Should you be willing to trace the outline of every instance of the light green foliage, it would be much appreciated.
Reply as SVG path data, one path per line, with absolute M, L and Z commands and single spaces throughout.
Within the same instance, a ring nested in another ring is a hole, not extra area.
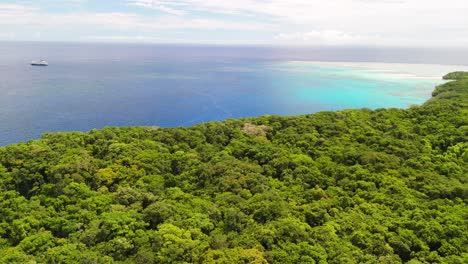
M 466 263 L 468 259 L 468 93 L 468 73 L 447 74 L 446 79 L 456 79 L 436 88 L 431 99 L 423 105 L 407 109 L 349 110 L 291 117 L 268 116 L 202 124 L 189 128 L 158 129 L 145 127 L 108 128 L 85 133 L 52 133 L 44 135 L 42 139 L 0 148 L 0 263 L 321 263 Z

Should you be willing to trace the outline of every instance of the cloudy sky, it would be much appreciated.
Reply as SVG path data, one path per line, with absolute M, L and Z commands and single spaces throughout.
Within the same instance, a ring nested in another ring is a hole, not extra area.
M 443 1 L 431 0 L 18 0 L 14 1 L 0 0 L 0 40 L 123 42 L 243 44 L 314 45 L 426 46 L 468 46 L 468 0 L 447 0 Z

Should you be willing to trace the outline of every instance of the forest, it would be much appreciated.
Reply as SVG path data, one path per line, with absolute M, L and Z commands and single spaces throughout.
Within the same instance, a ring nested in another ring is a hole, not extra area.
M 266 116 L 205 123 L 186 128 L 132 127 L 110 127 L 83 132 L 45 133 L 41 139 L 0 147 L 0 263 L 304 263 L 468 263 L 468 73 L 458 72 L 443 77 L 452 80 L 435 88 L 432 97 L 425 104 L 404 109 L 356 109 L 295 116 Z

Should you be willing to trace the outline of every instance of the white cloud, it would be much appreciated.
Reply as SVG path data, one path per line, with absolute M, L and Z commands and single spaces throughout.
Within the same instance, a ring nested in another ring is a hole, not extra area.
M 468 37 L 462 36 L 455 41 L 451 38 L 440 37 L 436 39 L 422 36 L 415 38 L 403 36 L 393 37 L 386 37 L 376 34 L 363 35 L 335 30 L 315 30 L 317 31 L 279 33 L 273 38 L 277 41 L 284 44 L 293 45 L 315 45 L 313 46 L 328 45 L 332 46 L 341 45 L 355 45 L 378 46 L 390 46 L 395 47 L 402 46 L 423 47 L 430 46 L 434 47 L 438 46 L 451 47 L 466 47 L 468 44 Z
M 148 35 L 122 35 L 100 36 L 96 36 L 92 35 L 90 36 L 84 36 L 79 39 L 82 41 L 87 41 L 110 42 L 133 43 L 168 43 L 175 44 L 173 43 L 188 44 L 226 44 L 222 39 L 203 39 L 199 38 L 195 39 L 191 38 L 174 38 L 168 39 L 166 38 Z M 241 45 L 246 44 L 250 45 L 253 44 L 265 44 L 263 40 L 241 39 L 235 39 L 230 42 L 230 44 L 237 44 Z
M 281 33 L 275 36 L 275 39 L 284 42 L 291 44 L 302 44 L 325 45 L 357 45 L 365 43 L 375 43 L 379 42 L 380 45 L 383 40 L 380 36 L 371 36 L 357 35 L 349 33 L 339 31 L 335 30 L 326 30 L 320 31 L 316 30 L 316 31 L 301 32 L 287 33 Z
M 467 9 L 467 5 L 465 0 L 447 0 L 443 2 L 432 0 L 329 0 L 325 1 L 321 0 L 238 0 L 234 1 L 214 0 L 127 0 L 130 4 L 138 6 L 151 8 L 157 6 L 168 6 L 185 10 L 203 10 L 215 13 L 236 13 L 240 14 L 251 13 L 266 14 L 294 21 L 310 21 L 317 17 L 339 16 L 352 17 L 357 14 L 364 15 L 396 15 L 409 10 L 415 15 L 423 13 L 427 11 L 438 11 Z
M 147 43 L 160 42 L 165 40 L 163 39 L 158 37 L 148 36 L 143 36 L 139 35 L 135 36 L 117 35 L 112 35 L 110 36 L 85 36 L 80 39 L 83 40 L 99 41 L 114 42 L 149 42 Z
M 140 30 L 146 31 L 180 29 L 205 30 L 245 30 L 249 31 L 256 30 L 268 30 L 268 25 L 260 23 L 254 23 L 230 21 L 217 19 L 199 18 L 181 18 L 178 16 L 162 16 L 156 17 L 144 16 L 136 14 L 119 12 L 99 13 L 82 12 L 63 14 L 49 14 L 42 12 L 38 9 L 30 8 L 19 6 L 8 6 L 0 5 L 0 10 L 8 10 L 8 12 L 0 12 L 0 25 L 19 26 L 28 27 L 58 28 L 71 27 L 87 27 L 91 29 L 111 29 L 135 31 Z
M 264 20 L 268 18 L 272 26 L 279 30 L 276 40 L 287 40 L 292 38 L 301 40 L 312 39 L 329 40 L 323 42 L 359 43 L 363 44 L 367 42 L 384 42 L 383 37 L 390 43 L 399 43 L 400 45 L 422 43 L 427 45 L 444 42 L 449 44 L 467 45 L 463 37 L 468 34 L 468 5 L 466 0 L 447 0 L 443 1 L 429 0 L 290 0 L 238 0 L 232 1 L 214 0 L 128 0 L 131 4 L 146 7 L 153 5 L 162 5 L 189 13 L 195 11 L 202 11 L 211 13 L 228 14 L 242 17 L 254 15 Z M 446 38 L 443 42 L 440 38 Z
M 10 13 L 25 12 L 29 12 L 38 10 L 38 8 L 34 7 L 27 6 L 23 5 L 13 4 L 1 4 L 0 2 L 0 13 Z
M 13 40 L 16 36 L 17 35 L 13 32 L 0 32 L 0 39 L 7 40 Z
M 133 5 L 141 7 L 148 8 L 161 11 L 169 14 L 176 15 L 184 15 L 186 12 L 180 9 L 177 9 L 170 6 L 180 6 L 176 3 L 173 3 L 165 1 L 155 0 L 154 1 L 150 0 L 140 0 L 138 1 L 130 1 L 129 5 Z
M 176 30 L 183 30 L 196 37 L 200 32 L 205 37 L 219 39 L 224 35 L 229 43 L 235 39 L 263 38 L 265 42 L 296 44 L 296 43 L 309 44 L 346 45 L 352 44 L 375 45 L 426 45 L 459 46 L 468 45 L 468 5 L 465 0 L 446 0 L 442 2 L 433 0 L 252 0 L 122 0 L 128 11 L 110 12 L 94 12 L 88 9 L 80 8 L 68 13 L 57 13 L 47 12 L 45 5 L 40 6 L 44 9 L 16 4 L 0 4 L 0 26 L 15 26 L 20 30 L 38 31 L 40 27 L 44 34 L 60 29 L 64 32 L 67 28 L 84 29 L 94 35 L 99 31 L 109 35 L 116 34 L 128 35 L 137 34 L 151 34 L 158 32 Z M 227 36 L 227 31 L 236 31 L 237 35 Z M 76 3 L 86 0 L 67 0 Z M 153 13 L 147 10 L 158 10 Z

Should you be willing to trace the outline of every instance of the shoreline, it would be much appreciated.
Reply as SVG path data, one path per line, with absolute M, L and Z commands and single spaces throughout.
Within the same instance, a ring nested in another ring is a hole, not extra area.
M 68 130 L 50 131 L 42 133 L 40 137 L 17 142 L 8 143 L 4 145 L 0 144 L 0 148 L 6 147 L 10 145 L 22 144 L 26 144 L 30 141 L 41 140 L 43 135 L 47 134 L 62 133 L 88 133 L 94 130 L 100 130 L 108 128 L 144 128 L 146 127 L 151 128 L 158 127 L 158 129 L 166 129 L 189 128 L 209 123 L 222 123 L 231 120 L 243 120 L 248 121 L 253 119 L 257 119 L 267 117 L 276 116 L 280 118 L 285 118 L 302 117 L 327 112 L 331 112 L 338 113 L 344 111 L 358 111 L 364 109 L 368 109 L 374 111 L 377 109 L 397 109 L 405 111 L 415 106 L 417 107 L 421 107 L 432 100 L 435 96 L 431 96 L 424 101 L 420 104 L 415 104 L 407 103 L 405 107 L 388 107 L 372 109 L 367 107 L 355 108 L 348 108 L 336 110 L 322 110 L 315 112 L 311 113 L 295 114 L 287 115 L 289 114 L 266 114 L 255 116 L 247 116 L 231 118 L 227 118 L 220 120 L 202 121 L 194 124 L 175 126 L 144 125 L 132 125 L 116 126 L 108 125 L 100 127 L 96 127 L 85 131 L 79 130 Z M 432 90 L 431 94 L 440 86 L 446 83 L 455 81 L 456 80 L 446 79 L 443 84 L 435 86 Z

